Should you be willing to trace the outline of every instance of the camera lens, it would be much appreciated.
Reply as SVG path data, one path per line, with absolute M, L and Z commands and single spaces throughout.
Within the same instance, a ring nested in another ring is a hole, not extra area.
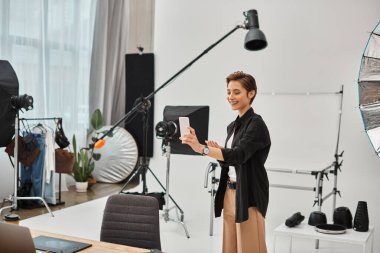
M 29 110 L 33 109 L 33 97 L 26 94 L 19 96 L 12 96 L 10 102 L 12 107 L 17 110 L 24 109 L 28 111 Z

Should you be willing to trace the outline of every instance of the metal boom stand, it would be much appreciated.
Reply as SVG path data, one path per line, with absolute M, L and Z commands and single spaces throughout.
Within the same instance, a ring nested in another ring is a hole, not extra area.
M 19 113 L 17 109 L 15 120 L 15 140 L 14 157 L 15 161 L 14 176 L 14 193 L 4 200 L 6 201 L 6 200 L 12 203 L 12 205 L 0 208 L 0 216 L 4 209 L 11 208 L 14 210 L 18 209 L 17 208 L 17 201 L 20 200 L 41 200 L 52 217 L 54 217 L 53 213 L 52 212 L 44 199 L 41 197 L 33 196 L 35 197 L 21 197 L 17 196 L 18 180 L 19 165 L 18 152 L 19 127 Z
M 120 124 L 129 118 L 133 115 L 138 111 L 145 111 L 149 110 L 151 104 L 150 99 L 158 92 L 170 83 L 176 78 L 217 45 L 237 30 L 241 28 L 244 29 L 250 29 L 250 27 L 245 25 L 237 25 L 231 30 L 226 34 L 214 43 L 212 44 L 201 53 L 171 77 L 154 91 L 145 97 L 141 97 L 137 102 L 133 108 L 118 121 L 112 127 L 93 143 L 89 147 L 94 146 L 98 141 L 102 140 Z M 146 152 L 147 120 L 145 116 L 143 130 L 144 130 L 143 137 L 144 138 L 143 142 L 145 146 L 143 149 L 143 155 L 141 163 L 142 163 L 121 189 L 120 193 L 122 193 L 124 189 L 134 177 L 138 173 L 142 173 L 143 181 L 143 192 L 147 192 L 146 184 L 146 180 L 145 175 L 147 170 L 149 170 L 162 188 L 166 191 L 164 187 L 152 171 L 147 164 Z M 173 198 L 168 194 L 167 194 L 170 199 L 175 203 L 177 207 L 181 212 L 182 216 L 181 220 L 183 221 L 183 212 L 175 202 Z M 247 21 L 249 25 L 251 23 Z
M 92 143 L 89 147 L 96 146 L 100 147 L 105 144 L 98 141 L 102 140 L 120 124 L 126 120 L 139 110 L 148 110 L 150 106 L 150 99 L 158 92 L 170 83 L 176 78 L 217 45 L 237 30 L 241 28 L 249 30 L 246 37 L 244 46 L 248 50 L 260 50 L 266 47 L 267 43 L 264 34 L 259 30 L 258 19 L 256 10 L 250 10 L 243 13 L 246 18 L 244 24 L 237 25 L 231 30 L 218 40 L 205 49 L 204 51 L 192 60 L 160 86 L 154 91 L 145 97 L 141 97 L 140 101 L 126 114 L 118 121 L 106 132 L 99 138 Z M 163 188 L 164 188 L 157 178 L 147 165 L 146 152 L 146 147 L 144 147 L 143 152 L 142 163 L 139 167 L 135 174 L 142 172 L 144 186 L 143 187 L 143 191 L 146 191 L 145 178 L 145 173 L 148 169 Z M 146 119 L 144 125 L 144 138 L 146 138 L 147 133 L 146 132 Z M 131 176 L 120 192 L 124 191 L 123 190 L 133 177 Z M 171 198 L 170 194 L 167 194 L 170 199 L 175 203 L 175 201 Z M 146 144 L 146 139 L 142 142 Z M 180 208 L 176 205 L 179 210 Z

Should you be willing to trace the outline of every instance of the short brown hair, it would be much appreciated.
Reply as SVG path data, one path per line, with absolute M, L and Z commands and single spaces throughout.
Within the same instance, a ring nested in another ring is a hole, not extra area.
M 255 91 L 255 94 L 253 98 L 252 97 L 250 103 L 251 105 L 257 93 L 257 87 L 256 82 L 253 76 L 249 74 L 245 73 L 241 71 L 237 71 L 233 73 L 229 74 L 226 79 L 227 83 L 227 87 L 230 81 L 239 81 L 242 85 L 247 91 L 247 93 L 251 91 Z

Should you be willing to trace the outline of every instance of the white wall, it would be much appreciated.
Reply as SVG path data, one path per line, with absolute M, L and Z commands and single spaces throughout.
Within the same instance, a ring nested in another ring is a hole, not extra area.
M 242 70 L 253 74 L 257 80 L 259 93 L 253 107 L 267 122 L 272 138 L 272 149 L 267 163 L 268 167 L 311 169 L 322 168 L 332 162 L 336 143 L 339 96 L 271 96 L 260 94 L 264 92 L 323 92 L 338 91 L 341 85 L 345 84 L 340 150 L 344 150 L 344 163 L 337 183 L 343 197 L 337 199 L 337 206 L 348 206 L 354 216 L 358 200 L 368 201 L 370 224 L 380 228 L 380 200 L 376 195 L 379 191 L 380 161 L 374 154 L 363 128 L 358 108 L 357 79 L 362 52 L 371 30 L 379 20 L 380 1 L 374 0 L 301 1 L 297 0 L 279 1 L 243 1 L 211 0 L 177 1 L 161 0 L 156 5 L 155 44 L 156 66 L 156 88 L 196 56 L 244 19 L 242 12 L 249 9 L 257 9 L 261 28 L 267 36 L 268 46 L 265 50 L 254 52 L 244 51 L 243 44 L 245 31 L 239 30 L 216 47 L 167 87 L 155 96 L 155 123 L 161 120 L 165 105 L 210 105 L 210 123 L 209 138 L 223 143 L 225 136 L 225 127 L 237 115 L 231 111 L 225 100 L 226 88 L 225 77 L 233 71 Z M 173 155 L 171 159 L 171 193 L 186 213 L 186 207 L 198 205 L 200 215 L 208 215 L 209 195 L 203 187 L 204 173 L 206 166 L 211 159 L 200 157 Z M 314 192 L 301 191 L 271 188 L 269 209 L 267 219 L 269 232 L 296 211 L 300 211 L 307 217 L 313 209 Z M 314 183 L 312 176 L 269 173 L 271 183 L 294 184 L 313 187 Z M 153 172 L 164 182 L 166 161 L 160 154 L 160 140 L 155 142 L 155 156 L 150 165 Z M 150 191 L 162 191 L 152 177 L 148 176 L 147 182 Z M 331 219 L 332 199 L 328 199 L 322 207 Z M 331 190 L 331 181 L 326 183 L 325 193 Z M 380 251 L 380 244 L 375 242 L 375 252 Z

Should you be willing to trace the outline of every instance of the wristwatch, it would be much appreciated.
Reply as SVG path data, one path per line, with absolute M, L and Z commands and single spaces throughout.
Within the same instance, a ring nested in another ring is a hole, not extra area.
M 209 149 L 207 145 L 205 145 L 203 149 L 202 154 L 203 156 L 207 156 L 209 153 Z

